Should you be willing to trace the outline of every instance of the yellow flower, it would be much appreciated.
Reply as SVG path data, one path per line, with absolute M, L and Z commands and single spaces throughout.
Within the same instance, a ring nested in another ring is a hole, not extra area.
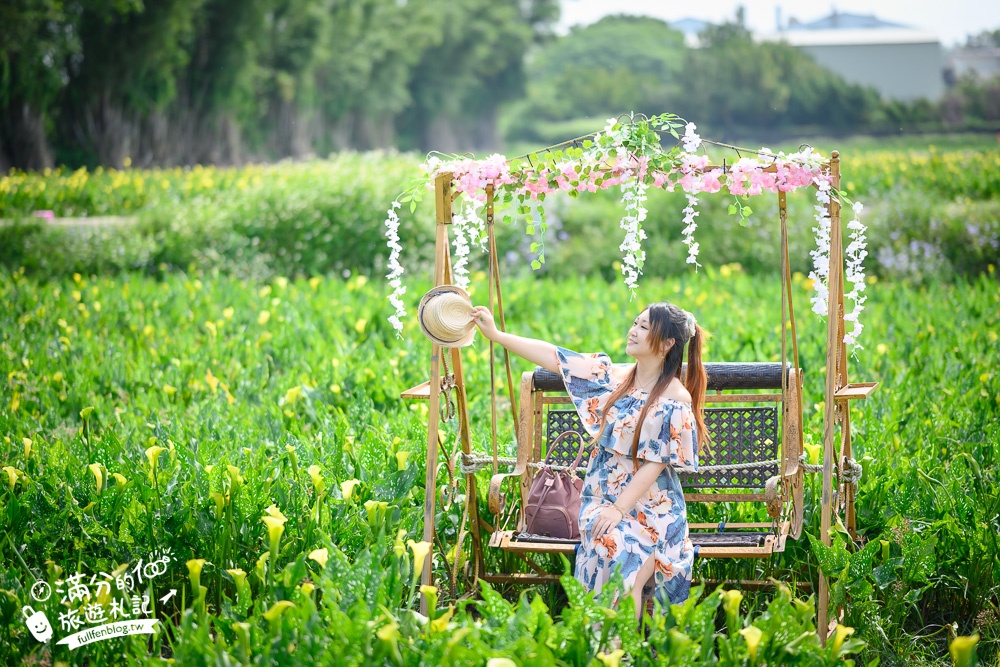
M 24 448 L 24 455 L 26 459 L 30 457 L 33 442 L 31 438 L 24 437 L 22 440 Z
M 601 662 L 601 663 L 607 667 L 619 667 L 620 662 L 625 653 L 623 649 L 617 649 L 608 654 L 601 652 L 597 653 L 597 657 Z
M 425 560 L 430 551 L 431 546 L 430 542 L 424 541 L 416 542 L 408 539 L 407 544 L 413 554 L 414 559 L 413 564 L 413 574 L 414 580 L 418 579 L 423 568 Z
M 268 515 L 279 520 L 284 523 L 287 519 L 276 505 L 272 504 L 265 510 Z
M 269 544 L 271 553 L 276 557 L 281 537 L 284 531 L 284 525 L 285 521 L 272 516 L 265 516 L 261 519 L 266 525 L 268 530 Z
M 967 667 L 970 665 L 975 664 L 973 660 L 975 653 L 975 647 L 979 640 L 979 634 L 977 633 L 970 636 L 958 636 L 949 644 L 949 651 L 954 661 L 956 667 Z
M 242 485 L 244 481 L 237 466 L 229 465 L 228 464 L 227 469 L 231 480 L 232 486 L 234 490 L 238 490 Z
M 271 316 L 271 312 L 267 310 L 263 310 L 259 313 L 258 320 L 258 324 L 262 325 L 266 324 L 269 320 Z
M 303 582 L 299 587 L 302 592 L 307 596 L 311 595 L 311 594 L 315 589 L 315 585 L 310 582 Z
M 856 631 L 850 627 L 844 625 L 838 624 L 835 629 L 834 636 L 831 643 L 834 655 L 838 655 L 845 639 Z
M 741 592 L 737 590 L 727 590 L 722 594 L 723 598 L 723 606 L 730 624 L 730 633 L 734 632 L 739 609 L 743 596 Z
M 446 630 L 448 624 L 454 613 L 454 606 L 449 606 L 448 610 L 443 614 L 430 622 L 430 626 L 431 632 L 442 632 Z M 436 606 L 436 594 L 434 597 L 434 603 Z M 430 602 L 428 602 L 429 608 L 432 608 Z
M 163 391 L 169 396 L 173 395 L 177 392 L 177 388 L 169 384 L 163 384 Z
M 313 290 L 317 289 L 321 281 L 320 277 L 313 277 L 309 279 L 308 283 Z
M 406 547 L 403 541 L 403 539 L 407 533 L 406 529 L 399 529 L 396 536 L 393 549 L 397 557 L 401 557 L 405 553 Z
M 226 320 L 230 320 L 234 316 L 235 312 L 234 308 L 228 307 L 223 310 L 223 315 Z
M 287 390 L 285 395 L 281 403 L 282 405 L 295 403 L 302 395 L 302 385 L 298 385 Z
M 325 484 L 321 474 L 321 467 L 315 464 L 307 468 L 307 472 L 310 476 L 317 495 L 322 494 L 325 488 Z
M 206 563 L 205 559 L 192 559 L 188 560 L 186 564 L 189 571 L 189 575 L 192 577 L 199 577 L 203 569 L 204 564 Z
M 407 467 L 407 461 L 412 452 L 406 451 L 400 451 L 395 454 L 397 461 L 397 471 L 404 471 Z
M 342 499 L 349 502 L 353 498 L 356 486 L 361 483 L 360 480 L 352 479 L 341 482 Z
M 23 472 L 11 466 L 6 466 L 2 469 L 7 473 L 9 482 L 11 489 L 13 489 L 16 483 L 19 478 L 24 476 Z
M 295 606 L 293 603 L 287 600 L 281 600 L 272 605 L 268 611 L 264 613 L 264 617 L 271 622 L 275 622 L 286 610 Z
M 517 665 L 512 659 L 504 657 L 496 657 L 488 660 L 486 666 L 487 667 L 517 667 Z
M 379 639 L 383 641 L 392 642 L 396 641 L 400 636 L 399 625 L 394 619 L 391 622 L 381 627 L 376 633 Z
M 101 464 L 97 463 L 93 463 L 88 465 L 89 470 L 91 471 L 95 478 L 97 491 L 98 495 L 102 494 L 103 488 L 104 476 Z
M 119 473 L 113 473 L 112 476 L 116 482 L 116 486 L 121 487 L 127 485 L 127 480 L 124 476 Z
M 809 443 L 803 443 L 807 453 L 807 458 L 810 464 L 817 465 L 820 463 L 822 450 L 822 445 L 816 445 Z
M 388 504 L 387 502 L 383 501 L 368 500 L 364 504 L 368 520 L 373 532 L 383 523 Z
M 150 464 L 151 472 L 155 470 L 159 456 L 166 448 L 158 445 L 154 445 L 149 447 L 145 450 L 145 454 Z
M 758 645 L 763 634 L 762 630 L 753 625 L 740 630 L 739 632 L 744 638 L 748 647 L 751 663 L 755 663 Z
M 363 333 L 367 324 L 367 320 L 363 318 L 357 320 L 354 326 L 357 333 Z
M 219 380 L 215 377 L 210 369 L 206 369 L 206 382 L 212 391 L 215 392 L 219 384 Z
M 314 550 L 308 554 L 308 558 L 313 560 L 319 564 L 321 568 L 325 568 L 329 555 L 328 549 L 323 548 Z
M 221 519 L 226 502 L 226 496 L 221 492 L 216 491 L 210 493 L 210 497 L 212 498 L 216 505 L 216 516 Z
M 236 568 L 234 569 L 227 569 L 226 572 L 230 574 L 239 588 L 245 580 L 247 575 L 242 569 Z

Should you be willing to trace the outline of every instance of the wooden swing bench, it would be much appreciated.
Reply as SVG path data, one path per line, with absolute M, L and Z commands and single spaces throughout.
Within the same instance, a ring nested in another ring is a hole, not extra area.
M 711 438 L 710 452 L 701 451 L 699 473 L 679 473 L 690 512 L 693 503 L 765 503 L 770 521 L 749 523 L 691 523 L 689 532 L 698 558 L 763 558 L 784 550 L 787 537 L 798 538 L 802 530 L 803 496 L 801 372 L 789 366 L 784 389 L 780 362 L 768 363 L 705 363 L 708 380 L 705 419 Z M 492 475 L 488 497 L 490 511 L 499 519 L 505 512 L 504 485 L 516 481 L 520 498 L 516 528 L 491 532 L 489 546 L 526 557 L 530 554 L 574 554 L 579 541 L 563 540 L 525 534 L 523 510 L 533 475 L 545 457 L 544 444 L 571 429 L 590 439 L 571 403 L 559 374 L 539 368 L 522 375 L 517 455 L 513 471 Z M 568 468 L 576 456 L 576 443 L 566 442 L 553 452 L 549 461 Z M 526 558 L 537 575 L 521 575 L 518 580 L 548 579 L 536 564 Z M 497 580 L 510 580 L 510 575 L 495 575 Z

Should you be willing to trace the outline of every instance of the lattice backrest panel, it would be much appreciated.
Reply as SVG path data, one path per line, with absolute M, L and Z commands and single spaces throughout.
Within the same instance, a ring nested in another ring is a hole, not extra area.
M 586 443 L 580 465 L 587 466 L 589 462 L 592 448 L 589 443 L 590 437 L 582 426 L 582 422 L 575 411 L 565 410 L 548 410 L 548 416 L 546 434 L 546 443 L 553 442 L 560 434 L 571 430 L 580 434 Z M 549 458 L 549 462 L 555 465 L 566 466 L 572 464 L 578 454 L 579 441 L 575 438 L 569 437 L 557 445 L 556 449 Z
M 778 459 L 778 410 L 776 406 L 753 407 L 752 406 L 705 408 L 705 422 L 712 439 L 708 453 L 701 451 L 699 459 L 700 465 L 725 465 L 772 461 Z M 766 465 L 726 472 L 702 473 L 683 473 L 678 476 L 685 488 L 747 489 L 764 488 L 767 478 L 778 474 L 778 463 L 771 463 Z M 589 441 L 588 436 L 576 411 L 549 409 L 546 425 L 546 442 L 551 442 L 560 434 L 568 430 L 576 431 Z M 578 452 L 576 439 L 568 439 L 558 446 L 550 461 L 559 465 L 570 465 Z M 590 446 L 581 466 L 587 464 Z

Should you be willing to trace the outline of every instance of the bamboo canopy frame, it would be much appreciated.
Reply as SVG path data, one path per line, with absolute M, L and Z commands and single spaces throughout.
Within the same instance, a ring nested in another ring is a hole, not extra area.
M 857 536 L 853 486 L 843 480 L 853 456 L 848 401 L 867 397 L 878 384 L 874 382 L 849 384 L 847 347 L 845 343 L 844 294 L 845 271 L 840 199 L 833 195 L 828 205 L 831 226 L 827 326 L 821 503 L 821 539 L 828 547 L 831 543 L 830 530 L 842 507 L 844 514 L 842 520 L 852 539 Z M 447 349 L 432 343 L 430 354 L 430 380 L 403 393 L 402 398 L 429 399 L 423 539 L 434 545 L 437 490 L 437 464 L 441 439 L 439 420 L 443 392 L 454 390 L 462 454 L 473 455 L 467 395 L 460 348 Z M 434 287 L 451 284 L 453 279 L 448 230 L 453 221 L 453 203 L 458 194 L 454 191 L 452 173 L 440 173 L 435 180 L 436 221 Z M 457 570 L 465 518 L 468 522 L 473 551 L 472 567 L 474 582 L 484 570 L 482 529 L 493 532 L 493 527 L 480 517 L 475 472 L 467 472 L 466 515 L 460 527 L 455 556 Z M 489 305 L 502 331 L 505 327 L 494 227 L 494 185 L 488 185 L 486 210 L 488 242 Z M 782 364 L 786 358 L 786 307 L 790 319 L 795 367 L 798 368 L 798 354 L 794 331 L 795 323 L 790 301 L 791 291 L 786 222 L 785 192 L 778 192 L 782 231 Z M 829 582 L 826 576 L 819 573 L 818 628 L 821 639 L 825 642 L 828 631 Z M 496 442 L 496 400 L 494 344 L 490 342 L 492 412 L 491 416 L 492 462 L 494 474 L 499 466 Z M 836 150 L 822 168 L 828 175 L 834 192 L 839 192 L 841 177 L 841 158 Z M 507 384 L 514 423 L 518 421 L 509 356 L 504 349 Z M 424 560 L 421 584 L 432 584 L 432 558 Z M 427 599 L 422 597 L 421 612 L 427 613 Z M 834 478 L 836 470 L 838 482 L 835 507 Z M 719 145 L 738 150 L 749 150 L 723 144 Z M 447 372 L 449 355 L 451 374 Z

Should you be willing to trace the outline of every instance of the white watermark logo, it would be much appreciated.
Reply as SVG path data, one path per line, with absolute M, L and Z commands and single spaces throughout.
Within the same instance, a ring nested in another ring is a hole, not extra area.
M 100 572 L 89 577 L 79 571 L 55 582 L 55 591 L 60 597 L 60 604 L 69 608 L 58 613 L 57 622 L 63 633 L 72 633 L 57 641 L 71 649 L 101 640 L 138 634 L 152 634 L 157 619 L 151 617 L 150 594 L 153 580 L 166 572 L 171 560 L 169 549 L 155 553 L 151 558 L 141 558 L 134 567 L 121 566 L 112 573 Z M 53 625 L 43 611 L 27 605 L 21 609 L 26 625 L 34 638 L 43 643 L 50 641 L 54 633 Z M 35 581 L 30 590 L 31 598 L 37 603 L 43 603 L 53 595 L 52 587 L 45 581 Z M 164 604 L 177 593 L 176 589 L 171 589 L 158 600 Z M 140 587 L 146 587 L 148 592 L 141 591 Z

